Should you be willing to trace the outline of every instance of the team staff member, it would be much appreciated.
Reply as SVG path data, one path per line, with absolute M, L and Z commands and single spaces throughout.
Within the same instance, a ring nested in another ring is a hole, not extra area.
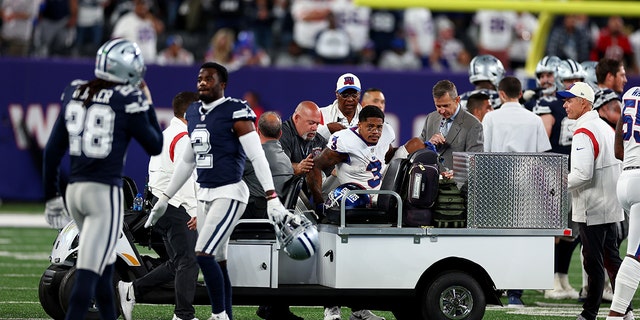
M 202 272 L 211 303 L 212 314 L 209 320 L 225 320 L 232 319 L 231 285 L 226 265 L 228 241 L 232 231 L 243 213 L 249 197 L 249 190 L 242 178 L 246 158 L 252 162 L 257 176 L 264 190 L 267 201 L 267 212 L 273 223 L 278 223 L 290 214 L 281 203 L 275 190 L 270 169 L 254 127 L 255 115 L 249 106 L 241 100 L 223 96 L 228 82 L 228 70 L 218 63 L 206 62 L 201 66 L 197 80 L 197 85 L 200 101 L 191 105 L 187 112 L 188 131 L 192 144 L 187 146 L 183 157 L 179 158 L 175 170 L 167 188 L 153 208 L 145 226 L 153 226 L 166 211 L 168 202 L 185 183 L 194 169 L 197 169 L 197 181 L 200 187 L 197 193 L 198 205 L 198 238 L 195 249 L 198 263 Z
M 302 175 L 307 173 L 313 166 L 313 157 L 317 155 L 323 149 L 327 142 L 325 138 L 318 134 L 317 130 L 322 120 L 322 115 L 319 107 L 313 101 L 302 101 L 297 106 L 292 117 L 283 123 L 282 128 L 282 135 L 279 140 L 286 155 L 289 157 L 293 167 L 295 175 Z
M 604 270 L 606 269 L 613 287 L 615 288 L 615 279 L 621 264 L 617 239 L 617 230 L 616 223 L 624 220 L 623 211 L 611 190 L 615 189 L 621 170 L 621 162 L 614 156 L 614 133 L 592 108 L 594 97 L 593 89 L 585 82 L 575 82 L 568 90 L 557 92 L 560 96 L 565 98 L 564 106 L 569 119 L 576 119 L 576 127 L 573 138 L 570 159 L 570 172 L 568 176 L 568 188 L 571 193 L 573 221 L 578 222 L 581 241 L 583 245 L 584 267 L 588 277 L 588 293 L 578 320 L 595 320 L 601 302 L 605 278 Z
M 191 177 L 170 201 L 167 210 L 168 214 L 159 219 L 155 227 L 162 235 L 163 241 L 169 255 L 169 260 L 154 269 L 149 273 L 133 282 L 118 281 L 118 291 L 124 318 L 128 320 L 132 319 L 132 312 L 135 301 L 156 287 L 174 279 L 175 304 L 173 320 L 187 320 L 195 318 L 193 303 L 199 270 L 197 264 L 194 250 L 197 236 L 196 227 L 196 212 L 195 183 Z M 159 198 L 166 189 L 175 168 L 175 160 L 182 155 L 190 141 L 187 131 L 187 124 L 184 115 L 189 105 L 198 100 L 198 94 L 194 92 L 179 92 L 172 101 L 174 115 L 169 125 L 163 132 L 164 143 L 161 154 L 150 158 L 149 165 L 149 180 L 148 184 L 154 197 Z
M 318 128 L 318 133 L 326 139 L 335 132 L 343 129 L 356 126 L 358 122 L 358 115 L 362 107 L 359 103 L 361 88 L 361 84 L 359 78 L 355 75 L 351 73 L 347 73 L 340 76 L 337 81 L 335 94 L 336 98 L 331 105 L 321 108 L 322 116 L 322 120 L 321 124 Z
M 45 213 L 46 217 L 61 216 L 64 204 L 59 193 L 58 172 L 62 157 L 69 148 L 71 171 L 65 197 L 67 207 L 79 230 L 79 240 L 76 278 L 74 283 L 66 316 L 67 320 L 84 319 L 91 301 L 94 297 L 102 319 L 116 319 L 117 315 L 115 308 L 112 279 L 116 257 L 114 252 L 116 241 L 121 232 L 124 208 L 122 185 L 122 176 L 128 144 L 132 138 L 136 139 L 149 155 L 158 155 L 162 149 L 163 138 L 153 109 L 150 94 L 143 81 L 146 67 L 137 44 L 122 39 L 115 39 L 104 43 L 98 51 L 94 73 L 97 78 L 87 82 L 76 80 L 67 87 L 62 95 L 62 108 L 54 126 L 44 151 L 43 185 L 46 202 Z
M 629 229 L 627 251 L 618 272 L 613 300 L 607 320 L 622 320 L 633 319 L 631 302 L 640 281 L 640 220 L 640 191 L 637 186 L 640 181 L 640 143 L 634 139 L 633 133 L 640 129 L 634 120 L 638 116 L 640 101 L 640 87 L 632 87 L 623 95 L 624 107 L 621 117 L 617 124 L 615 136 L 615 152 L 616 158 L 623 161 L 623 170 L 617 184 L 617 190 L 618 200 L 623 208 L 629 213 Z

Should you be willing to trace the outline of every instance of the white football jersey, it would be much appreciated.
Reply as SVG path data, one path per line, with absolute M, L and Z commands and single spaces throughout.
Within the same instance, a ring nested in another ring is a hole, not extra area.
M 515 25 L 517 21 L 517 16 L 515 12 L 511 11 L 503 11 L 479 10 L 473 18 L 473 22 L 479 26 L 479 46 L 487 50 L 500 51 L 508 49 L 510 47 L 513 38 Z
M 622 99 L 623 108 L 622 113 L 623 121 L 622 132 L 624 152 L 623 168 L 635 166 L 640 166 L 640 142 L 636 138 L 636 132 L 640 131 L 640 125 L 636 124 L 636 120 L 640 112 L 640 87 L 635 87 L 626 91 Z
M 395 134 L 391 126 L 385 123 L 383 127 L 383 131 L 377 144 L 373 145 L 367 143 L 359 133 L 357 127 L 341 130 L 333 134 L 330 138 L 327 145 L 328 148 L 337 152 L 348 155 L 348 159 L 344 162 L 336 164 L 337 176 L 340 184 L 349 183 L 357 183 L 368 189 L 379 190 L 383 174 L 386 169 L 385 160 L 385 155 L 391 144 L 395 139 Z
M 369 40 L 369 33 L 371 9 L 370 7 L 360 6 L 355 5 L 351 0 L 335 0 L 332 6 L 332 10 L 340 28 L 346 30 L 350 38 L 351 49 L 355 52 L 362 50 Z
M 294 22 L 293 31 L 293 38 L 300 47 L 307 49 L 314 49 L 317 34 L 328 27 L 328 21 L 325 16 L 321 17 L 322 14 L 329 12 L 333 0 L 293 0 L 291 7 L 291 11 Z
M 433 18 L 430 10 L 426 8 L 407 8 L 404 12 L 404 30 L 407 35 L 408 39 L 415 39 L 415 41 L 407 40 L 408 51 L 413 52 L 419 52 L 421 56 L 425 57 L 430 55 L 433 51 L 435 40 L 435 30 Z M 418 47 L 417 50 L 413 47 L 415 43 Z

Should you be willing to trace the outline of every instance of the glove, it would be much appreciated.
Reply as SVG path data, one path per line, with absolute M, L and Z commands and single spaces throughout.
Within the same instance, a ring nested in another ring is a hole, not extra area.
M 47 201 L 45 205 L 45 219 L 52 228 L 59 229 L 63 228 L 66 225 L 72 220 L 69 215 L 64 205 L 63 200 L 61 196 L 57 196 Z
M 278 224 L 285 220 L 287 217 L 292 215 L 282 204 L 278 197 L 273 198 L 267 201 L 267 211 L 269 218 L 273 224 Z
M 525 90 L 522 96 L 522 99 L 523 97 L 524 101 L 528 101 L 534 98 L 536 98 L 537 94 L 534 90 Z
M 164 194 L 159 197 L 159 199 L 151 210 L 150 214 L 144 226 L 146 228 L 148 228 L 156 224 L 156 223 L 165 213 L 167 209 L 168 205 L 169 198 Z

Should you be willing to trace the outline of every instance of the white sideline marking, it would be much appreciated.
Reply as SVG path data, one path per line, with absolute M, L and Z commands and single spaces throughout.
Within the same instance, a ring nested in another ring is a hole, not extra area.
M 49 226 L 45 220 L 44 214 L 31 214 L 9 213 L 0 213 L 0 227 L 28 227 L 49 228 Z

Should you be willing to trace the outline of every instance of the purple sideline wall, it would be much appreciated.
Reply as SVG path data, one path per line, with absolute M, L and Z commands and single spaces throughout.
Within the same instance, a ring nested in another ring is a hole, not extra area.
M 0 86 L 2 90 L 0 98 L 0 200 L 42 201 L 41 174 L 42 151 L 60 109 L 59 99 L 62 91 L 73 79 L 93 79 L 93 61 L 49 60 L 34 60 L 2 58 L 0 62 Z M 277 110 L 284 119 L 288 119 L 299 102 L 305 100 L 312 100 L 322 107 L 333 102 L 336 80 L 342 73 L 353 72 L 360 78 L 363 89 L 374 87 L 382 89 L 387 99 L 387 119 L 394 127 L 401 143 L 420 133 L 426 114 L 435 110 L 431 94 L 432 86 L 441 79 L 448 79 L 457 84 L 460 93 L 472 89 L 466 74 L 458 74 L 423 72 L 389 72 L 345 66 L 308 69 L 247 68 L 231 73 L 225 95 L 241 98 L 246 91 L 252 90 L 260 94 L 264 110 Z M 178 91 L 196 90 L 196 80 L 199 66 L 187 67 L 171 67 L 149 66 L 145 78 L 151 90 L 161 124 L 164 128 L 172 116 L 171 100 Z M 134 179 L 140 189 L 144 185 L 147 169 L 148 157 L 134 140 L 129 150 L 124 173 Z M 66 165 L 62 171 L 63 178 L 68 170 Z

